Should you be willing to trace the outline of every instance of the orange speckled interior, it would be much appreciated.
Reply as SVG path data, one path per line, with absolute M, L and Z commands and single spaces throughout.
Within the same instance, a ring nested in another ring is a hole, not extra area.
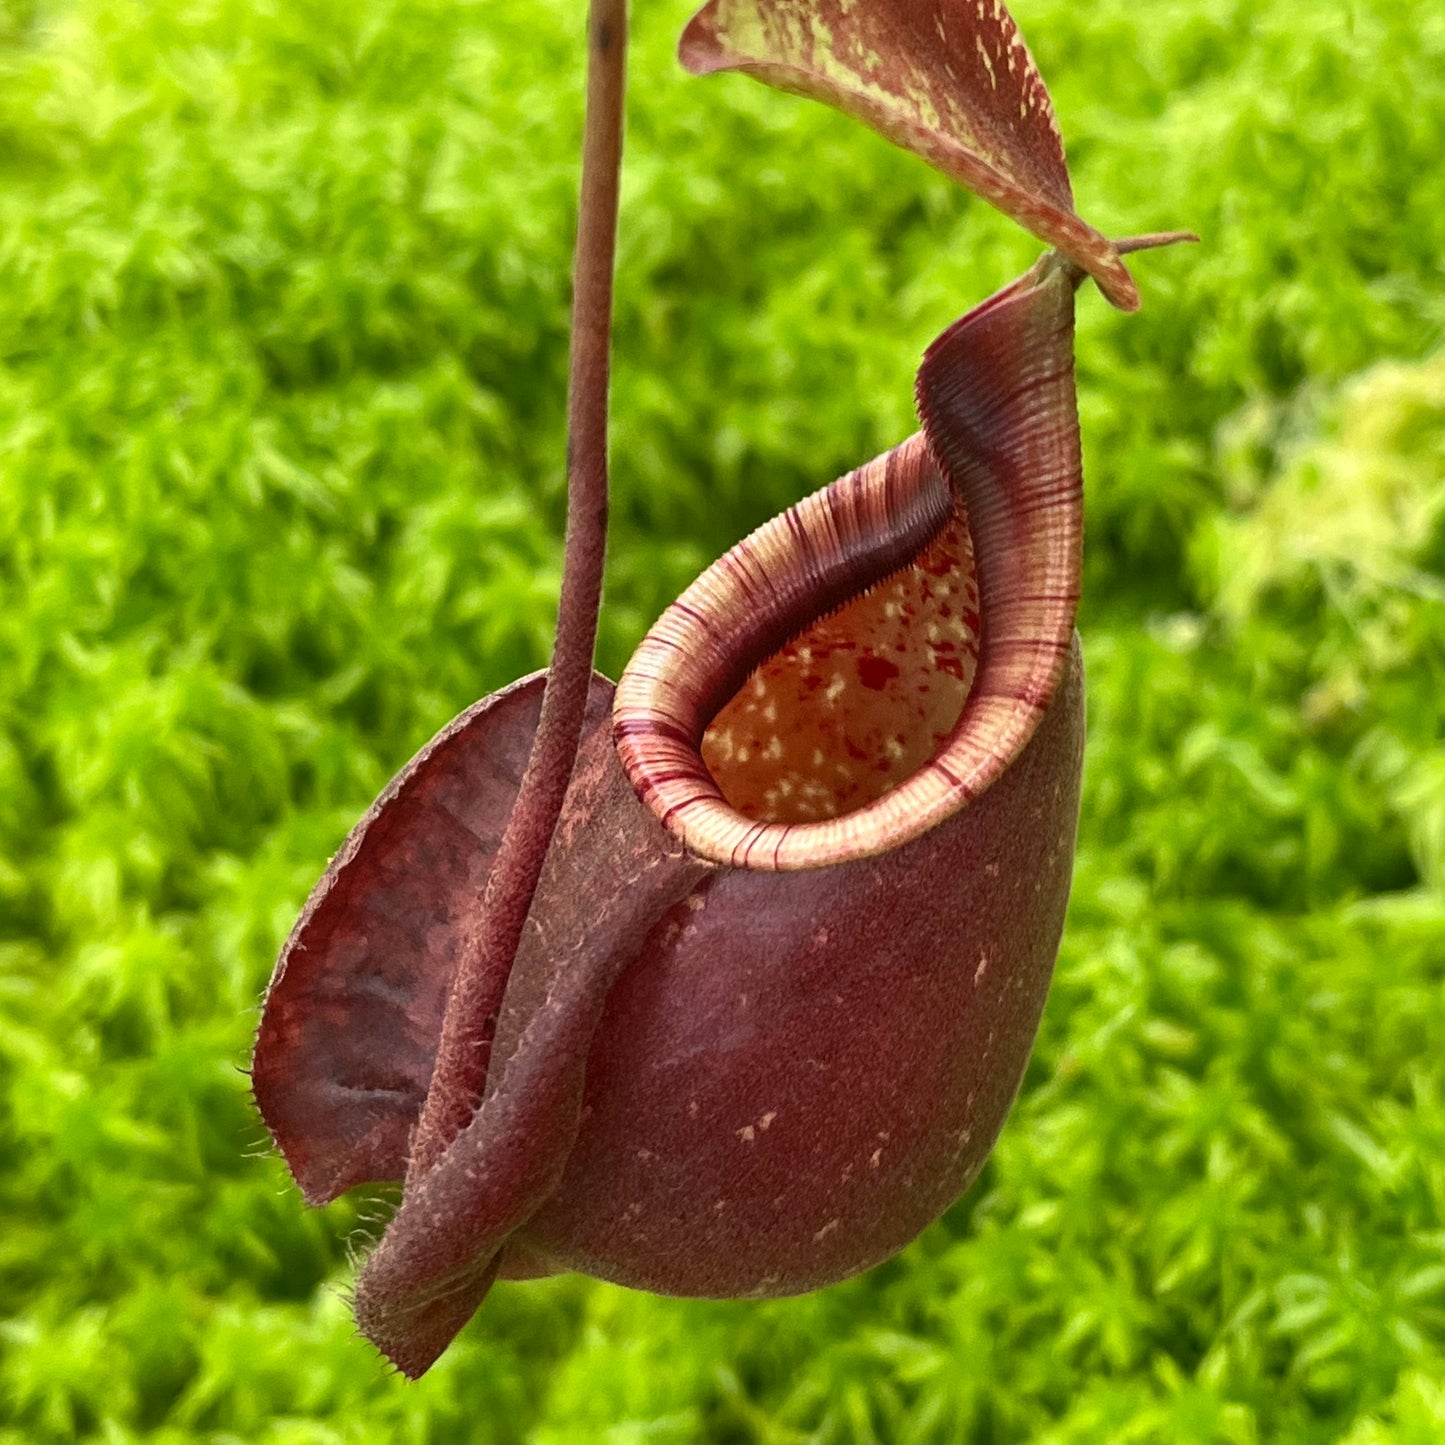
M 967 523 L 956 515 L 908 567 L 816 623 L 765 662 L 720 712 L 702 737 L 702 757 L 730 806 L 758 822 L 802 823 L 832 818 L 866 805 L 912 774 L 932 757 L 957 723 L 974 676 L 979 632 L 978 597 Z

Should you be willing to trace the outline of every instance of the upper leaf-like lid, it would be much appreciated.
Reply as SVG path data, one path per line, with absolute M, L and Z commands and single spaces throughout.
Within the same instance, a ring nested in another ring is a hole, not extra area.
M 1047 90 L 1010 14 L 999 0 L 710 0 L 685 28 L 678 51 L 684 67 L 697 75 L 738 68 L 784 90 L 816 98 L 845 111 L 971 189 L 1093 276 L 1108 299 L 1122 310 L 1138 309 L 1138 292 L 1113 243 L 1076 216 L 1062 143 Z

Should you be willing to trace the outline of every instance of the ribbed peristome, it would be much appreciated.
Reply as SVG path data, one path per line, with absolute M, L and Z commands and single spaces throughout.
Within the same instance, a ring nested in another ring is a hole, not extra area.
M 1028 742 L 1054 695 L 1068 656 L 1079 595 L 1082 545 L 1082 480 L 1073 367 L 1073 296 L 1078 272 L 1048 255 L 1026 276 L 970 312 L 929 347 L 916 382 L 922 431 L 762 526 L 701 575 L 665 613 L 637 649 L 618 686 L 613 721 L 619 756 L 641 799 L 692 852 L 721 865 L 770 870 L 812 868 L 873 856 L 919 837 L 990 787 Z M 901 678 L 895 728 L 878 721 L 825 717 Z M 807 669 L 853 646 L 852 670 Z M 772 764 L 767 786 L 750 786 L 747 770 Z M 784 700 L 788 706 L 770 733 L 758 725 Z M 951 691 L 960 711 L 938 728 Z M 846 633 L 869 630 L 866 646 Z

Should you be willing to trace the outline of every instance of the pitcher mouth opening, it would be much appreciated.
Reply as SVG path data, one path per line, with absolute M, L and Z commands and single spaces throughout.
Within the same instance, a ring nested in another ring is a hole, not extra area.
M 644 801 L 695 853 L 730 866 L 769 870 L 817 867 L 883 852 L 919 828 L 919 817 L 944 816 L 966 802 L 950 761 L 978 666 L 981 622 L 972 542 L 965 510 L 918 437 L 760 528 L 694 583 L 643 643 L 619 684 L 613 719 L 620 757 Z M 880 546 L 878 519 L 889 514 L 893 540 Z M 753 608 L 734 625 L 737 607 Z
M 644 805 L 695 855 L 725 866 L 770 870 L 809 869 L 872 857 L 921 837 L 993 786 L 1032 738 L 1068 666 L 1082 573 L 1082 476 L 1072 358 L 1074 275 L 1066 264 L 1047 256 L 1027 274 L 950 326 L 927 349 L 914 386 L 923 430 L 769 522 L 714 564 L 670 607 L 635 652 L 617 687 L 613 732 L 622 765 Z
M 751 823 L 803 825 L 842 818 L 873 803 L 914 775 L 945 747 L 961 716 L 977 668 L 979 629 L 978 594 L 967 522 L 958 506 L 936 535 L 907 566 L 813 623 L 762 663 L 708 725 L 700 743 L 700 756 L 726 804 Z

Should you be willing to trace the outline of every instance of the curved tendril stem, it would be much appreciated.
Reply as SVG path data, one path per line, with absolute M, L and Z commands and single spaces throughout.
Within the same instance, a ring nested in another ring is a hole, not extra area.
M 449 998 L 435 1070 L 413 1141 L 407 1176 L 408 1186 L 430 1170 L 471 1117 L 479 1101 L 487 1073 L 491 1030 L 510 962 L 516 951 L 573 769 L 590 685 L 605 555 L 608 495 L 607 414 L 613 278 L 623 129 L 627 0 L 590 0 L 586 118 L 575 264 L 567 429 L 568 520 L 555 646 L 530 760 L 488 881 L 476 931 L 463 953 Z

